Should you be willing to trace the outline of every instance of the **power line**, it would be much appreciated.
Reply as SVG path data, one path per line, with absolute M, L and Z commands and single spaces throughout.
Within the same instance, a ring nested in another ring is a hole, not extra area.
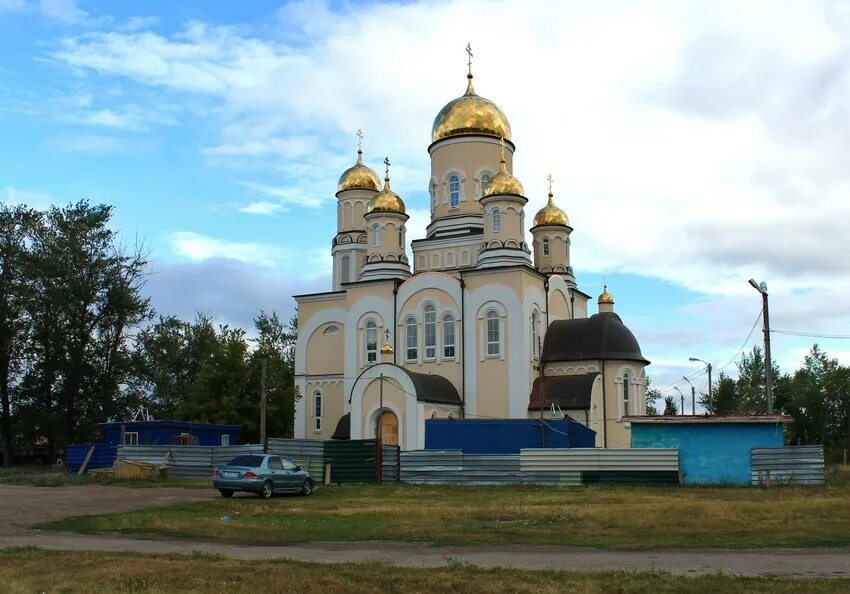
M 770 329 L 770 332 L 773 333 L 794 336 L 818 338 L 833 339 L 850 340 L 850 335 L 834 335 L 818 333 L 798 331 Z
M 733 357 L 724 365 L 717 370 L 722 371 L 734 362 L 747 345 L 750 339 L 763 315 L 763 311 L 760 311 L 747 337 Z

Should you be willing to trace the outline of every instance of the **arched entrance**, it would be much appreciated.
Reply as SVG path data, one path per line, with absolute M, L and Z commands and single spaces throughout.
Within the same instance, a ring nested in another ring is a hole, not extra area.
M 391 411 L 385 409 L 378 419 L 376 419 L 376 436 L 381 436 L 382 443 L 385 445 L 399 445 L 398 434 L 399 424 L 397 416 Z

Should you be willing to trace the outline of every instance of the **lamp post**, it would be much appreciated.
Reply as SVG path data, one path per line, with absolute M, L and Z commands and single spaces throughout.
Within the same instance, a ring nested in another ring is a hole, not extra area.
M 674 389 L 680 394 L 681 406 L 681 410 L 679 414 L 684 415 L 684 395 L 678 387 L 674 386 Z
M 696 416 L 695 415 L 695 388 L 688 378 L 684 376 L 683 375 L 683 380 L 687 382 L 690 386 L 691 387 L 692 405 L 692 415 Z
M 765 282 L 758 283 L 753 279 L 749 279 L 749 284 L 761 294 L 763 307 L 763 325 L 765 365 L 766 398 L 767 410 L 767 414 L 773 414 L 772 372 L 771 365 L 770 338 L 768 295 L 767 286 Z
M 712 388 L 712 365 L 709 363 L 701 359 L 693 357 L 689 357 L 689 361 L 694 362 L 699 362 L 703 363 L 706 367 L 708 378 L 708 400 L 711 404 L 713 395 Z

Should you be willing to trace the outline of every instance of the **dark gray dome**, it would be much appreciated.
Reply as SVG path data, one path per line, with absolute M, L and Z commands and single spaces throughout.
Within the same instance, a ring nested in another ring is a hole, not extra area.
M 590 360 L 599 359 L 636 361 L 649 364 L 648 360 L 643 357 L 637 340 L 618 315 L 612 312 L 603 312 L 584 319 L 560 320 L 551 323 L 546 333 L 543 347 L 542 362 Z

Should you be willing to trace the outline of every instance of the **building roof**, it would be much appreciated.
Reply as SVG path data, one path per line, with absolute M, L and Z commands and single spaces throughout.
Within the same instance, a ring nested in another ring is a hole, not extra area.
M 547 408 L 554 404 L 558 406 L 563 410 L 589 409 L 591 404 L 591 397 L 592 389 L 598 373 L 575 375 L 536 377 L 533 383 L 528 410 L 538 410 L 542 408 Z
M 621 360 L 636 361 L 646 364 L 650 363 L 642 355 L 637 340 L 618 315 L 612 312 L 604 312 L 580 319 L 558 320 L 551 323 L 546 333 L 541 360 L 545 362 L 592 360 Z
M 762 423 L 789 423 L 793 421 L 792 417 L 785 415 L 731 415 L 727 416 L 711 415 L 673 415 L 669 416 L 635 416 L 623 417 L 623 421 L 640 424 L 739 424 Z
M 410 377 L 416 390 L 417 401 L 437 403 L 456 404 L 461 404 L 461 399 L 455 387 L 449 380 L 442 376 L 434 374 L 427 374 L 412 372 L 406 369 L 405 370 Z
M 150 421 L 115 421 L 100 423 L 98 426 L 103 429 L 111 429 L 118 428 L 122 426 L 126 429 L 169 428 L 208 430 L 241 431 L 241 425 L 220 424 L 188 421 L 158 420 Z
M 351 417 L 351 413 L 345 413 L 339 420 L 333 434 L 332 433 L 331 439 L 338 440 L 346 440 L 350 439 Z

